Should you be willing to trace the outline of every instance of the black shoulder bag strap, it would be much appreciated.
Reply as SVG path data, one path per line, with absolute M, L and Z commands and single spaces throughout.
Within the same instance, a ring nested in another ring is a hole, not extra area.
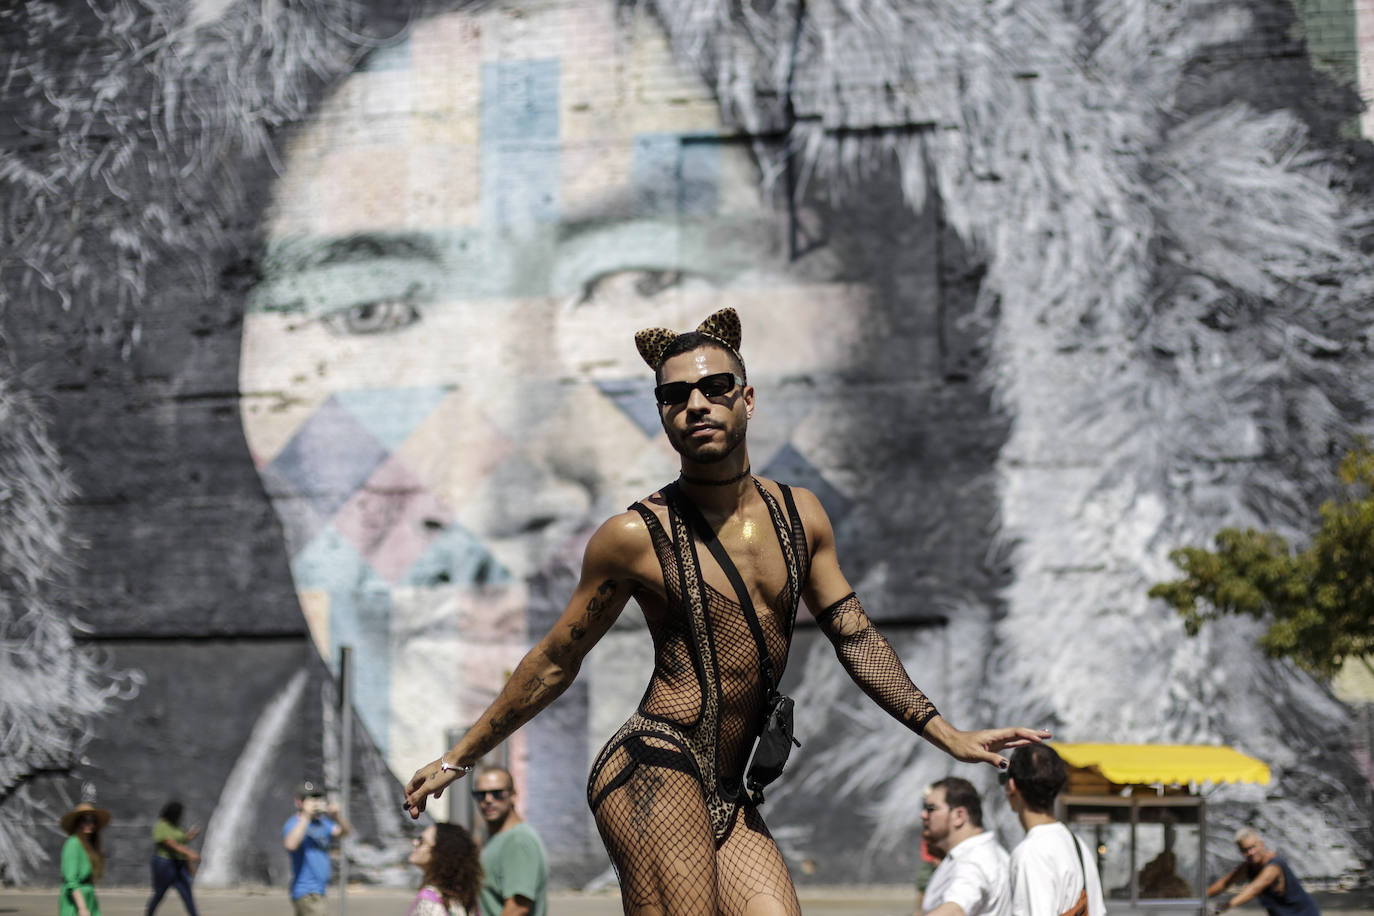
M 1066 828 L 1069 832 L 1076 849 L 1080 863 L 1080 869 L 1083 885 L 1083 891 L 1086 896 L 1087 888 L 1085 863 L 1081 844 L 1069 828 L 1065 825 Z
M 747 787 L 756 806 L 764 803 L 763 788 L 781 775 L 792 746 L 801 746 L 793 734 L 793 702 L 791 698 L 779 694 L 771 657 L 750 596 L 741 576 L 716 535 L 696 506 L 673 483 L 671 497 L 708 548 L 735 590 L 744 616 L 756 644 L 766 688 L 763 717 L 757 727 L 755 746 L 747 770 Z
M 738 570 L 719 541 L 717 535 L 692 501 L 673 483 L 674 500 L 707 547 L 730 582 L 735 591 L 759 653 L 769 700 L 776 692 L 776 683 L 770 654 L 748 590 Z

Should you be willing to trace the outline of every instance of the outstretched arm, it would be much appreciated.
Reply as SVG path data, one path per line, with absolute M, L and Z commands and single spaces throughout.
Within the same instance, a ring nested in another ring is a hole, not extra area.
M 841 570 L 837 558 L 832 527 L 818 500 L 808 491 L 796 489 L 797 503 L 813 547 L 811 568 L 803 597 L 851 678 L 884 710 L 940 749 L 964 762 L 987 762 L 1004 768 L 1008 762 L 997 751 L 1039 742 L 1050 735 L 1046 731 L 1023 728 L 1004 728 L 964 732 L 955 728 L 940 715 L 931 701 L 912 682 L 899 657 L 868 617 Z
M 1213 882 L 1206 890 L 1206 896 L 1210 897 L 1221 893 L 1242 878 L 1242 869 L 1246 866 L 1243 861 L 1225 875 Z
M 1278 865 L 1271 862 L 1267 865 L 1243 888 L 1233 897 L 1218 907 L 1217 911 L 1224 911 L 1241 905 L 1257 897 L 1266 889 L 1278 881 L 1282 873 Z
M 460 768 L 473 764 L 561 695 L 574 679 L 587 652 L 601 639 L 621 612 L 635 588 L 637 564 L 646 549 L 652 557 L 651 542 L 640 518 L 634 513 L 625 513 L 606 522 L 593 536 L 585 551 L 580 579 L 569 602 L 556 624 L 522 659 L 494 701 L 447 754 L 417 770 L 405 787 L 405 808 L 414 818 L 424 811 L 429 796 L 439 797 L 447 786 L 463 774 L 459 771 L 441 769 L 442 762 Z

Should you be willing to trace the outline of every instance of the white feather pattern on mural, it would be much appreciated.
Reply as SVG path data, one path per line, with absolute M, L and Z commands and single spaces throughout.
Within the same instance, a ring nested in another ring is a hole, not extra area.
M 961 660 L 982 686 L 977 701 L 941 705 L 961 712 L 959 722 L 1047 724 L 1068 740 L 1226 742 L 1268 760 L 1281 776 L 1286 801 L 1256 806 L 1252 816 L 1311 874 L 1336 874 L 1353 866 L 1350 782 L 1332 776 L 1309 748 L 1336 749 L 1350 713 L 1307 676 L 1258 656 L 1252 627 L 1230 624 L 1190 641 L 1170 613 L 1144 596 L 1150 584 L 1170 576 L 1169 548 L 1205 541 L 1221 526 L 1255 524 L 1297 534 L 1331 480 L 1332 456 L 1365 424 L 1371 379 L 1366 344 L 1374 277 L 1355 239 L 1371 218 L 1340 191 L 1347 178 L 1334 155 L 1313 144 L 1297 114 L 1231 102 L 1181 118 L 1178 107 L 1192 64 L 1205 49 L 1246 38 L 1253 13 L 1242 4 L 1121 2 L 1108 4 L 808 1 L 792 86 L 797 115 L 791 147 L 807 156 L 803 175 L 840 176 L 897 150 L 910 203 L 919 208 L 933 191 L 949 223 L 988 266 L 979 306 L 996 317 L 990 379 L 1013 425 L 999 461 L 1002 535 L 1015 554 L 1003 615 L 982 645 L 993 657 L 985 684 L 979 659 Z M 718 2 L 660 4 L 676 50 L 698 62 L 741 127 L 756 131 L 788 127 L 781 105 L 759 107 L 759 87 L 783 99 L 791 22 L 779 10 L 741 30 Z M 911 741 L 836 743 L 811 772 L 808 787 L 851 776 L 877 797 L 875 847 L 919 829 L 919 807 L 910 801 L 927 759 Z M 822 664 L 808 670 L 807 699 L 838 696 Z M 931 125 L 903 140 L 869 130 L 916 120 Z M 1325 798 L 1326 817 L 1303 817 L 1317 797 Z

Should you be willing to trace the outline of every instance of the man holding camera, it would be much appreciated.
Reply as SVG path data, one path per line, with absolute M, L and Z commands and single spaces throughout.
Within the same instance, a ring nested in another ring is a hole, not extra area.
M 296 812 L 283 826 L 283 845 L 290 854 L 292 872 L 290 894 L 296 916 L 326 916 L 325 893 L 331 874 L 330 847 L 334 839 L 351 833 L 351 827 L 339 813 L 337 803 L 327 801 L 322 785 L 306 780 L 295 794 Z

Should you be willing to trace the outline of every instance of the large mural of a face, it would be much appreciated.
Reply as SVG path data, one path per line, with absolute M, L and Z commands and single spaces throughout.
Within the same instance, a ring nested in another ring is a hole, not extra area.
M 814 487 L 840 523 L 849 513 L 853 442 L 833 442 L 841 418 L 870 411 L 876 382 L 905 359 L 902 346 L 924 328 L 902 332 L 877 319 L 871 289 L 853 283 L 829 246 L 793 258 L 784 214 L 763 197 L 754 157 L 723 130 L 716 101 L 699 78 L 681 71 L 654 22 L 641 13 L 626 21 L 607 0 L 589 4 L 495 5 L 423 20 L 405 42 L 377 53 L 339 88 L 290 146 L 270 218 L 265 272 L 245 322 L 241 366 L 244 426 L 251 450 L 282 522 L 301 603 L 320 653 L 332 660 L 345 643 L 356 649 L 359 713 L 396 774 L 403 777 L 446 747 L 444 731 L 473 721 L 549 616 L 567 590 L 538 598 L 539 584 L 576 565 L 585 536 L 603 519 L 676 476 L 677 459 L 663 438 L 650 392 L 653 376 L 634 351 L 633 331 L 653 324 L 687 330 L 716 308 L 733 305 L 742 315 L 750 379 L 765 392 L 750 432 L 755 470 Z M 598 743 L 643 689 L 614 675 L 626 659 L 606 646 L 584 671 Z M 628 668 L 647 671 L 648 639 Z
M 685 329 L 725 304 L 740 310 L 750 379 L 761 391 L 749 445 L 756 472 L 814 488 L 833 517 L 846 570 L 922 684 L 954 722 L 983 724 L 995 709 L 1079 728 L 1076 738 L 1139 734 L 1174 740 L 1231 740 L 1232 725 L 1258 708 L 1242 690 L 1213 703 L 1202 675 L 1213 653 L 1242 677 L 1271 678 L 1239 632 L 1214 645 L 1185 644 L 1174 620 L 1151 615 L 1143 590 L 1180 522 L 1166 520 L 1158 493 L 1109 492 L 1099 483 L 1101 445 L 1075 429 L 1113 371 L 1149 372 L 1133 351 L 1067 349 L 1013 264 L 1039 264 L 1059 236 L 987 232 L 967 256 L 958 247 L 1011 195 L 1032 226 L 1084 189 L 1056 198 L 1017 164 L 1016 183 L 966 181 L 960 142 L 1014 165 L 1031 156 L 979 135 L 971 115 L 921 146 L 940 196 L 914 212 L 890 175 L 849 170 L 845 201 L 813 186 L 793 212 L 760 174 L 750 145 L 771 142 L 726 128 L 711 88 L 685 69 L 649 14 L 600 0 L 587 3 L 495 3 L 425 18 L 340 84 L 287 146 L 267 225 L 267 257 L 244 324 L 240 378 L 246 439 L 284 529 L 296 589 L 320 654 L 355 648 L 358 712 L 394 774 L 402 778 L 449 744 L 448 732 L 471 723 L 566 598 L 584 540 L 597 523 L 676 474 L 631 336 L 650 324 Z M 916 821 L 906 801 L 947 765 L 852 696 L 823 644 L 795 649 L 791 678 L 804 677 L 812 742 L 770 815 L 789 849 L 835 842 L 845 811 L 815 815 L 807 794 L 875 790 L 887 840 Z M 565 770 L 558 788 L 521 791 L 536 817 L 569 800 L 575 814 L 587 758 L 636 701 L 649 660 L 647 638 L 612 632 L 567 698 L 511 742 L 517 779 Z M 1065 691 L 1063 677 L 1039 677 L 1045 656 L 1095 664 L 1092 689 Z M 1058 149 L 1058 118 L 1015 108 L 1035 155 Z M 1077 79 L 1047 67 L 1064 85 L 1045 99 L 1099 99 L 1098 75 Z M 1286 722 L 1264 733 L 1279 764 L 1306 744 Z M 1136 682 L 1119 671 L 1149 671 L 1152 701 L 1124 720 Z M 1112 158 L 1118 199 L 1150 168 Z M 1100 434 L 1154 414 L 1113 403 Z M 961 262 L 978 308 L 960 310 L 955 293 Z M 1316 696 L 1301 705 L 1335 722 L 1341 713 Z M 1101 569 L 1064 560 L 1064 552 L 1111 558 Z M 1160 713 L 1175 694 L 1198 721 Z M 1222 388 L 1201 395 L 1206 410 L 1227 404 Z M 529 749 L 554 729 L 547 759 Z M 982 386 L 991 377 L 1009 420 Z M 904 631 L 938 614 L 946 626 Z M 1094 289 L 1094 264 L 1073 288 Z M 979 95 L 957 99 L 976 113 Z

